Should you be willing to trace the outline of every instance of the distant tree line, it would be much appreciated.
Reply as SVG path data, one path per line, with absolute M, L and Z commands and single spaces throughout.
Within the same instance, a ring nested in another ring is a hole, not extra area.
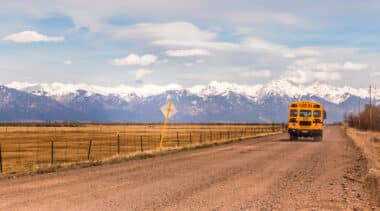
M 372 121 L 370 124 L 370 119 L 371 107 L 370 105 L 366 105 L 364 110 L 358 114 L 351 113 L 347 115 L 345 115 L 345 120 L 347 124 L 351 127 L 353 127 L 362 130 L 373 130 L 380 131 L 380 106 L 373 106 L 372 104 Z

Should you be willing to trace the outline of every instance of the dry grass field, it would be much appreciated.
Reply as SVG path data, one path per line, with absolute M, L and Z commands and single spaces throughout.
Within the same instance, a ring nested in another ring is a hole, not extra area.
M 89 124 L 53 125 L 4 125 L 0 126 L 1 163 L 0 168 L 3 174 L 8 174 L 26 172 L 31 172 L 59 164 L 101 160 L 114 156 L 118 154 L 125 155 L 132 154 L 138 152 L 154 151 L 158 149 L 161 135 L 162 125 L 158 124 L 127 124 L 123 125 L 109 124 L 110 125 Z M 169 124 L 164 142 L 164 148 L 183 147 L 189 147 L 201 144 L 236 140 L 253 137 L 266 133 L 279 132 L 282 128 L 278 125 L 223 124 Z
M 372 194 L 377 202 L 378 206 L 380 206 L 380 133 L 378 132 L 360 131 L 352 128 L 348 128 L 347 133 L 354 141 L 357 146 L 361 149 L 368 162 L 367 166 L 368 170 L 368 174 L 366 179 L 366 183 L 369 189 L 373 192 Z

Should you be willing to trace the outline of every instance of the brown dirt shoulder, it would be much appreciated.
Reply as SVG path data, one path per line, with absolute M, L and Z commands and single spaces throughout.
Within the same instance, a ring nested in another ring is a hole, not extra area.
M 354 143 L 360 150 L 365 157 L 367 161 L 367 173 L 365 181 L 365 187 L 369 190 L 376 205 L 380 207 L 380 140 L 380 133 L 369 132 L 365 131 L 361 131 L 351 128 L 344 128 L 348 136 L 352 139 Z

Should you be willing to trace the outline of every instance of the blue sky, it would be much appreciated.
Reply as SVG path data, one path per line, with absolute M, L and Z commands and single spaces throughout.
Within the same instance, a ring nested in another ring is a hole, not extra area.
M 0 71 L 2 75 L 0 83 L 4 84 L 14 81 L 21 81 L 39 83 L 63 82 L 68 83 L 84 83 L 102 85 L 113 85 L 125 84 L 129 85 L 177 83 L 186 86 L 209 83 L 214 80 L 246 84 L 268 83 L 272 80 L 285 79 L 301 84 L 319 82 L 357 87 L 367 87 L 369 83 L 379 86 L 380 72 L 380 3 L 376 1 L 337 0 L 333 1 L 268 1 L 240 0 L 234 1 L 218 0 L 180 0 L 130 1 L 126 0 L 92 1 L 54 1 L 40 0 L 32 1 L 20 0 L 18 1 L 1 1 L 0 14 Z

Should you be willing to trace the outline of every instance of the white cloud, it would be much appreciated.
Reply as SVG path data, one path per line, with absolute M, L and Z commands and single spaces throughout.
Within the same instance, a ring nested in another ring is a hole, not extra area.
M 371 74 L 370 72 L 370 77 L 379 78 L 380 76 L 380 72 L 372 72 Z
M 343 68 L 347 70 L 363 70 L 368 68 L 370 66 L 367 64 L 362 64 L 358 63 L 346 62 L 345 64 L 344 62 Z
M 333 62 L 322 62 L 316 59 L 312 59 L 308 59 L 296 60 L 291 64 L 287 67 L 287 71 L 283 77 L 294 83 L 302 84 L 309 83 L 316 81 L 337 81 L 342 78 L 341 73 L 343 71 L 353 71 L 362 70 L 368 68 L 368 64 L 364 64 L 348 62 L 342 63 L 344 64 Z
M 298 25 L 303 24 L 307 21 L 297 16 L 290 13 L 278 12 L 268 12 L 270 11 L 262 12 L 255 11 L 245 12 L 239 11 L 225 16 L 227 20 L 234 22 L 234 23 L 245 24 L 264 22 L 268 22 L 273 23 L 285 25 Z
M 164 60 L 160 60 L 156 63 L 164 64 L 168 64 L 170 61 L 167 59 L 162 59 Z
M 177 57 L 183 57 L 200 56 L 207 56 L 212 54 L 207 50 L 199 49 L 190 49 L 188 50 L 169 50 L 165 52 L 168 56 Z
M 191 67 L 195 65 L 203 64 L 204 62 L 204 60 L 199 59 L 197 60 L 196 60 L 192 62 L 186 62 L 182 64 L 187 67 Z
M 69 60 L 64 60 L 63 64 L 64 63 L 66 65 L 71 65 L 72 64 L 72 60 L 68 59 Z
M 153 71 L 144 69 L 140 69 L 133 71 L 129 72 L 129 74 L 134 76 L 136 80 L 140 80 L 144 77 L 153 73 Z
M 303 59 L 294 61 L 289 67 L 291 69 L 304 69 L 309 71 L 326 72 L 341 71 L 345 70 L 348 71 L 363 70 L 368 68 L 369 66 L 370 65 L 366 64 L 347 62 L 343 63 L 343 64 L 335 62 L 324 62 L 314 58 L 306 58 L 308 59 Z
M 40 42 L 63 42 L 65 38 L 60 36 L 58 37 L 44 35 L 34 31 L 24 31 L 22 32 L 21 32 L 9 35 L 3 38 L 4 41 L 9 41 L 17 43 L 21 43 Z
M 337 81 L 341 79 L 341 77 L 340 73 L 336 72 L 315 72 L 304 70 L 299 69 L 297 70 L 290 70 L 285 73 L 283 77 L 283 78 L 296 84 L 306 84 L 311 83 L 316 81 L 320 81 L 324 82 L 329 81 Z
M 242 48 L 240 44 L 225 42 L 207 41 L 199 41 L 195 40 L 191 41 L 181 40 L 177 40 L 171 39 L 173 40 L 157 40 L 152 42 L 152 44 L 159 46 L 166 47 L 179 47 L 198 48 L 202 48 L 215 50 L 224 51 L 240 51 L 238 50 Z
M 149 54 L 144 55 L 140 57 L 140 56 L 135 54 L 131 54 L 124 58 L 114 59 L 112 63 L 115 66 L 125 66 L 136 65 L 147 66 L 156 63 L 158 58 L 155 55 Z
M 214 39 L 216 36 L 216 34 L 212 32 L 202 30 L 196 26 L 191 23 L 187 22 L 169 22 L 167 23 L 145 23 L 137 24 L 121 28 L 111 28 L 113 31 L 113 33 L 117 38 L 125 40 L 143 40 L 141 41 L 150 40 L 170 40 L 193 41 L 206 41 Z
M 234 52 L 249 53 L 266 53 L 271 54 L 278 55 L 285 58 L 293 59 L 299 57 L 318 57 L 322 54 L 318 50 L 310 47 L 296 48 L 290 48 L 286 46 L 266 41 L 266 40 L 254 37 L 250 37 L 245 39 L 239 43 L 224 42 L 214 41 L 195 41 L 173 40 L 159 40 L 153 41 L 153 44 L 164 47 L 181 47 L 207 49 L 218 51 Z
M 254 70 L 252 71 L 241 72 L 240 75 L 240 76 L 245 77 L 250 77 L 254 78 L 261 77 L 271 77 L 271 71 L 267 70 Z
M 194 62 L 197 64 L 203 64 L 205 61 L 201 59 L 199 59 Z
M 251 37 L 244 40 L 243 39 L 242 45 L 246 47 L 250 50 L 252 50 L 258 52 L 277 54 L 280 55 L 285 58 L 307 57 L 316 57 L 320 56 L 320 52 L 314 49 L 310 48 L 298 48 L 292 49 L 284 45 L 281 45 L 269 42 L 260 38 L 255 37 Z
M 342 66 L 336 63 L 328 63 L 322 62 L 316 59 L 312 58 L 308 58 L 306 59 L 296 60 L 291 64 L 288 66 L 288 70 L 296 71 L 301 70 L 304 72 L 333 72 L 339 70 L 339 68 Z

